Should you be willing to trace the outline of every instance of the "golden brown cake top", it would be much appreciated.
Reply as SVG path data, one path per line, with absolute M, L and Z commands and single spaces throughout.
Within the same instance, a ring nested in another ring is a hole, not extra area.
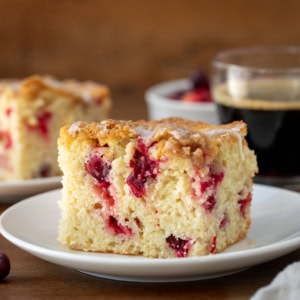
M 217 156 L 220 148 L 225 142 L 227 146 L 238 143 L 241 155 L 243 157 L 244 148 L 247 144 L 245 137 L 247 131 L 247 127 L 245 123 L 241 121 L 237 121 L 226 125 L 211 125 L 206 123 L 191 121 L 179 118 L 168 118 L 156 121 L 147 121 L 143 120 L 135 121 L 113 120 L 109 119 L 98 123 L 87 123 L 79 121 L 70 125 L 63 126 L 60 131 L 59 145 L 64 145 L 67 149 L 75 142 L 80 143 L 86 141 L 94 147 L 112 146 L 125 147 L 130 141 L 137 142 L 141 138 L 145 146 L 154 149 L 156 158 L 159 159 L 166 156 L 169 157 L 173 156 L 190 157 L 197 166 L 207 165 Z
M 127 139 L 139 137 L 139 136 L 152 141 L 173 138 L 183 145 L 189 145 L 203 143 L 208 139 L 213 140 L 217 140 L 221 137 L 226 136 L 238 136 L 241 140 L 247 133 L 247 125 L 242 121 L 238 121 L 224 125 L 211 125 L 206 123 L 187 120 L 173 117 L 155 121 L 149 121 L 141 120 L 135 121 L 113 120 L 111 119 L 103 121 L 99 123 L 86 123 L 80 121 L 66 126 L 61 129 L 61 136 L 72 139 L 79 135 L 84 138 L 97 139 L 100 141 L 127 138 Z
M 21 80 L 14 79 L 10 80 L 4 80 L 0 81 L 0 93 L 5 93 L 6 92 L 17 98 L 28 100 L 32 100 L 36 98 L 41 94 L 47 92 L 53 92 L 62 96 L 66 96 L 74 101 L 80 101 L 88 103 L 94 103 L 99 104 L 110 97 L 110 92 L 107 86 L 103 85 L 90 81 L 81 82 L 76 80 L 58 80 L 53 77 L 49 76 L 44 76 L 34 75 Z

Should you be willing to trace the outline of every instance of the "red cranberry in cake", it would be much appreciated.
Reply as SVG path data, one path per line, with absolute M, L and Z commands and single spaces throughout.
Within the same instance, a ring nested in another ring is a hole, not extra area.
M 102 155 L 98 154 L 92 154 L 85 164 L 86 171 L 93 177 L 96 179 L 96 183 L 94 185 L 94 189 L 97 194 L 102 201 L 104 202 L 107 207 L 110 207 L 114 205 L 115 201 L 114 197 L 111 195 L 110 188 L 111 184 L 108 178 L 109 173 L 111 169 L 111 166 L 109 162 L 105 161 Z
M 158 170 L 158 162 L 151 159 L 150 158 L 148 149 L 142 141 L 143 140 L 138 140 L 138 147 L 134 153 L 133 158 L 130 162 L 130 167 L 134 169 L 131 172 L 126 181 L 134 195 L 139 198 L 143 197 L 146 193 L 145 185 L 148 179 L 151 178 L 153 179 L 156 178 Z
M 145 182 L 146 182 L 145 178 L 139 178 L 135 176 L 133 172 L 128 176 L 126 182 L 129 186 L 130 187 L 132 192 L 136 197 L 141 198 L 145 195 L 146 191 L 145 186 Z
M 101 200 L 108 208 L 113 206 L 115 204 L 115 200 L 110 191 L 110 186 L 111 186 L 110 182 L 106 181 L 102 181 L 104 182 L 98 182 L 95 184 L 94 185 L 94 190 L 98 196 Z
M 209 169 L 210 169 L 208 176 L 207 175 L 205 179 L 200 178 L 200 192 L 198 196 L 197 197 L 197 193 L 194 188 L 192 193 L 193 197 L 200 198 L 206 197 L 206 200 L 202 203 L 202 207 L 208 212 L 210 212 L 213 210 L 217 203 L 217 197 L 216 199 L 217 190 L 219 186 L 223 180 L 224 176 L 224 172 L 212 172 L 211 169 L 212 168 L 210 165 Z M 195 179 L 192 179 L 192 182 L 195 182 Z
M 1 130 L 0 131 L 0 142 L 2 142 L 4 146 L 4 149 L 7 150 L 11 149 L 13 145 L 13 143 L 11 135 L 9 131 Z
M 6 107 L 5 114 L 8 118 L 9 116 L 10 118 L 10 116 L 12 112 L 13 111 L 11 107 L 8 107 L 7 109 Z
M 108 162 L 104 161 L 103 156 L 102 156 L 99 154 L 93 154 L 87 161 L 85 164 L 86 169 L 89 174 L 95 178 L 101 183 L 107 181 L 107 179 L 111 166 Z
M 176 257 L 184 257 L 188 256 L 188 253 L 192 245 L 192 240 L 190 239 L 183 239 L 178 237 L 178 238 L 172 234 L 166 238 L 166 241 L 168 245 L 171 249 L 175 250 L 176 254 Z
M 211 212 L 213 208 L 214 208 L 216 204 L 216 200 L 215 196 L 209 196 L 207 199 L 202 205 L 206 210 L 206 211 Z
M 38 132 L 44 139 L 48 139 L 49 137 L 49 123 L 52 117 L 52 113 L 47 111 L 45 111 L 36 116 L 37 124 L 33 125 L 29 124 L 27 125 L 29 129 Z
M 132 236 L 133 235 L 133 231 L 130 227 L 123 225 L 119 222 L 118 221 L 114 216 L 109 216 L 107 222 L 108 229 L 112 231 L 115 234 L 123 234 L 128 236 Z
M 221 183 L 224 177 L 224 172 L 220 172 L 216 173 L 210 172 L 208 179 L 200 182 L 200 189 L 202 193 L 206 192 L 210 189 L 216 190 L 217 186 Z

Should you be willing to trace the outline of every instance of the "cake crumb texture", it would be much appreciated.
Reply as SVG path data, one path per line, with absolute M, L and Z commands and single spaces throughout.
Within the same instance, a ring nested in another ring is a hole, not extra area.
M 110 91 L 106 86 L 90 82 L 81 82 L 74 80 L 69 80 L 61 81 L 49 76 L 33 76 L 20 80 L 4 80 L 0 81 L 0 180 L 15 180 L 54 176 L 61 175 L 61 171 L 57 163 L 57 140 L 60 128 L 65 125 L 79 120 L 92 121 L 100 121 L 108 117 L 112 103 L 110 97 Z
M 220 252 L 245 237 L 251 222 L 250 216 L 253 180 L 257 167 L 255 154 L 248 147 L 245 137 L 247 133 L 247 125 L 241 121 L 223 125 L 214 125 L 177 118 L 169 118 L 157 121 L 136 121 L 106 120 L 98 123 L 88 122 L 77 122 L 61 128 L 58 144 L 59 150 L 58 162 L 63 174 L 63 182 L 62 199 L 59 203 L 61 211 L 58 239 L 67 248 L 86 251 L 138 255 L 156 258 L 184 257 L 206 255 Z

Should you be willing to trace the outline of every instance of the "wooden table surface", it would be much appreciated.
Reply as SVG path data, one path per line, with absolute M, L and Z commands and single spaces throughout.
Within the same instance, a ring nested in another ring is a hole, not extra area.
M 11 271 L 8 277 L 0 283 L 0 299 L 55 299 L 59 298 L 68 299 L 170 299 L 240 299 L 248 299 L 261 287 L 269 283 L 276 275 L 280 271 L 292 262 L 300 260 L 300 249 L 280 258 L 251 268 L 236 274 L 219 278 L 199 281 L 178 283 L 133 283 L 97 278 L 83 274 L 77 271 L 49 263 L 31 255 L 13 245 L 0 235 L 0 250 L 9 255 L 11 262 Z M 115 98 L 115 107 L 112 114 L 113 117 L 127 119 L 146 118 L 146 109 L 142 93 L 138 93 Z M 0 207 L 0 214 L 10 205 L 2 203 Z

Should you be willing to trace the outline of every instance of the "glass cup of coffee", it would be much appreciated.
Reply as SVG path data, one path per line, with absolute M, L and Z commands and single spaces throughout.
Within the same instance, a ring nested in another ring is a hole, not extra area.
M 254 47 L 224 50 L 216 55 L 212 63 L 212 96 L 217 105 L 218 113 L 221 123 L 227 123 L 237 120 L 242 120 L 248 124 L 248 133 L 247 140 L 250 147 L 256 152 L 259 169 L 259 173 L 255 180 L 262 183 L 293 188 L 300 188 L 300 47 L 277 47 Z

